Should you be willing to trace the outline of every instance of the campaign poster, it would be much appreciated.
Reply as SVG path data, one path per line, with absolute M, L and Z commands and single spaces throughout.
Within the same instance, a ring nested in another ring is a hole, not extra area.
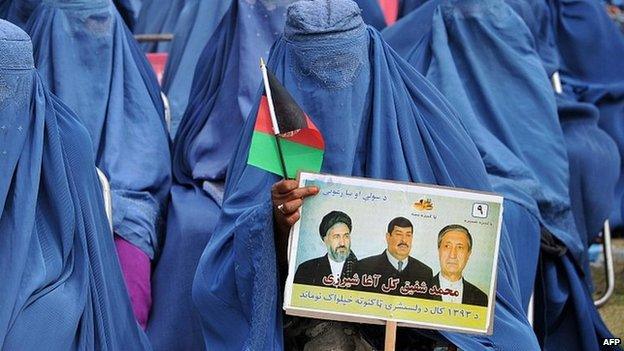
M 498 252 L 504 199 L 496 194 L 436 186 L 309 173 L 301 172 L 299 176 L 300 186 L 319 186 L 320 192 L 315 196 L 306 198 L 301 209 L 301 218 L 292 229 L 289 253 L 289 270 L 284 297 L 284 309 L 288 314 L 328 319 L 375 323 L 383 323 L 390 320 L 406 326 L 482 334 L 492 334 Z

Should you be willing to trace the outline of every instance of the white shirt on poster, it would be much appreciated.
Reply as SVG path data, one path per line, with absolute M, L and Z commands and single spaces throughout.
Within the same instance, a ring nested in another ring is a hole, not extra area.
M 445 289 L 451 289 L 449 290 L 459 291 L 459 295 L 457 296 L 446 295 L 442 295 L 442 301 L 447 302 L 458 303 L 462 303 L 463 291 L 463 277 L 457 281 L 453 282 L 447 279 L 440 273 L 439 275 L 440 285 L 440 289 L 444 290 Z
M 404 259 L 400 261 L 393 256 L 386 250 L 386 252 L 385 250 L 388 259 L 391 264 L 397 271 L 401 271 L 405 269 L 409 261 L 408 259 L 409 257 Z M 402 262 L 401 269 L 399 269 L 399 262 Z
M 336 281 L 340 278 L 343 267 L 346 261 L 338 262 L 334 261 L 328 257 L 329 262 L 330 264 L 332 275 L 334 279 L 334 281 Z

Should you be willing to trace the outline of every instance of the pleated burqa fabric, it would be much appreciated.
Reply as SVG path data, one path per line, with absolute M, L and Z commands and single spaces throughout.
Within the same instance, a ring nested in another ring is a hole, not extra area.
M 127 26 L 132 32 L 136 24 L 142 3 L 142 0 L 114 0 L 114 3 Z
M 577 21 L 589 23 L 601 18 L 602 8 L 588 4 L 595 9 L 596 17 L 585 18 L 593 12 L 587 9 L 574 15 L 567 14 L 544 2 L 536 0 L 507 0 L 525 22 L 533 34 L 538 52 L 549 78 L 556 72 L 562 74 L 562 91 L 556 94 L 558 113 L 566 142 L 570 168 L 570 198 L 577 229 L 579 243 L 583 248 L 581 255 L 575 259 L 550 245 L 544 245 L 538 273 L 535 327 L 543 349 L 556 350 L 564 347 L 571 350 L 594 350 L 602 348 L 602 339 L 611 336 L 594 306 L 591 293 L 592 282 L 587 248 L 602 229 L 604 221 L 608 218 L 610 213 L 617 213 L 620 206 L 616 188 L 619 177 L 621 157 L 616 142 L 612 139 L 613 133 L 607 133 L 600 126 L 602 111 L 597 108 L 602 104 L 585 97 L 571 80 L 562 63 L 571 59 L 562 57 L 556 36 L 557 31 L 553 25 L 561 15 L 573 23 Z M 597 35 L 598 44 L 577 42 L 578 48 L 590 48 L 576 53 L 582 55 L 590 50 L 609 51 L 608 35 Z M 560 2 L 575 7 L 585 2 Z M 601 22 L 608 28 L 612 24 Z M 618 35 L 610 38 L 621 40 Z M 588 28 L 579 29 L 588 32 Z
M 273 47 L 268 66 L 323 134 L 326 146 L 322 172 L 327 173 L 445 185 L 492 191 L 486 171 L 476 146 L 453 110 L 439 92 L 391 49 L 374 28 L 364 25 L 357 5 L 349 0 L 315 0 L 297 2 L 289 7 L 284 35 Z M 273 212 L 270 194 L 271 187 L 280 178 L 246 163 L 260 95 L 256 95 L 255 106 L 246 122 L 238 147 L 229 166 L 221 215 L 199 263 L 193 286 L 193 299 L 201 316 L 204 337 L 207 349 L 283 350 L 282 303 L 274 241 Z M 490 348 L 516 350 L 537 349 L 538 343 L 522 309 L 515 262 L 508 232 L 505 228 L 502 234 L 493 336 L 480 336 L 443 332 L 439 334 L 463 349 L 479 349 Z M 520 217 L 524 214 L 511 207 L 507 210 Z
M 30 38 L 13 24 L 0 20 L 0 146 L 0 280 L 0 348 L 6 350 L 150 350 L 149 342 L 134 319 L 105 211 L 88 132 L 66 105 L 48 91 L 34 68 Z

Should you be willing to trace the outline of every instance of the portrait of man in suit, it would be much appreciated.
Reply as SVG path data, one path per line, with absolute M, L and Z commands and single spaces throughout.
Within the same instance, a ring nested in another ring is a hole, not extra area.
M 361 277 L 365 274 L 370 276 L 378 274 L 377 284 L 367 287 L 360 287 L 361 290 L 402 296 L 407 296 L 400 293 L 400 287 L 409 281 L 411 285 L 424 282 L 428 284 L 432 278 L 432 269 L 428 266 L 419 260 L 410 256 L 414 234 L 413 225 L 410 220 L 404 217 L 396 217 L 389 222 L 385 236 L 387 247 L 381 254 L 365 258 L 359 261 L 356 265 L 356 272 Z M 422 298 L 431 298 L 426 294 L 413 295 L 411 296 Z M 392 284 L 396 289 L 390 289 L 389 282 L 389 278 L 394 281 Z
M 436 295 L 434 299 L 441 300 L 447 302 L 460 303 L 487 307 L 488 299 L 486 294 L 474 285 L 469 282 L 463 277 L 463 273 L 472 252 L 473 243 L 473 239 L 471 234 L 466 227 L 456 224 L 451 224 L 439 230 L 437 243 L 440 267 L 440 272 L 433 279 L 432 284 L 444 291 L 456 291 L 459 293 L 451 294 Z
M 330 281 L 326 277 L 331 276 L 335 282 L 342 278 L 353 277 L 354 265 L 357 260 L 356 256 L 351 250 L 351 240 L 352 222 L 350 217 L 346 213 L 339 211 L 332 211 L 324 216 L 319 226 L 319 234 L 327 249 L 327 253 L 323 256 L 306 261 L 300 264 L 296 271 L 294 279 L 294 284 L 302 284 L 320 286 L 328 286 L 327 282 Z

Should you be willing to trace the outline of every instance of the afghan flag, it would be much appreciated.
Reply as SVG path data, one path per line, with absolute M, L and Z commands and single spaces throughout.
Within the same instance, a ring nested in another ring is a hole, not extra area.
M 263 73 L 265 92 L 261 98 L 247 163 L 289 179 L 295 179 L 298 171 L 320 172 L 324 153 L 324 140 L 319 130 L 272 73 L 268 71 L 262 61 L 261 66 Z

